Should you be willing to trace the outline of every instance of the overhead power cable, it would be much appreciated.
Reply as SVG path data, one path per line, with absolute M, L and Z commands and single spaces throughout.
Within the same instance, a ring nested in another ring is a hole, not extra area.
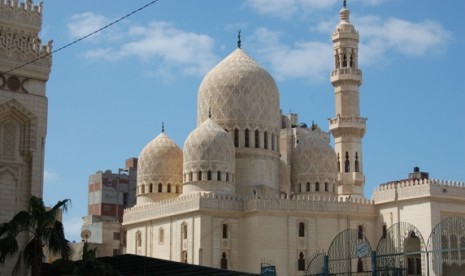
M 45 54 L 38 57 L 30 61 L 16 67 L 5 72 L 4 73 L 6 74 L 21 68 L 37 61 L 43 58 L 51 55 L 67 48 L 75 44 L 96 34 L 123 20 L 144 9 L 154 4 L 160 0 L 154 0 L 137 9 L 121 17 L 102 27 L 92 32 L 73 41 L 57 49 Z

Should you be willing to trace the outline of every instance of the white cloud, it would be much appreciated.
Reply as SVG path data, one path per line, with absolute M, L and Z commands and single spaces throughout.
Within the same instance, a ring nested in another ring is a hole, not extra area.
M 79 242 L 81 241 L 80 235 L 81 233 L 81 229 L 83 222 L 82 217 L 69 217 L 68 219 L 66 216 L 63 222 L 65 232 L 65 236 L 67 240 Z
M 207 72 L 219 59 L 213 53 L 214 40 L 207 35 L 182 30 L 167 22 L 161 21 L 155 21 L 145 26 L 133 26 L 118 35 L 125 38 L 123 44 L 113 43 L 108 46 L 90 50 L 83 54 L 85 57 L 91 60 L 99 59 L 109 61 L 118 61 L 125 58 L 136 57 L 147 62 L 155 62 L 157 63 L 152 72 L 147 73 L 147 75 L 161 75 L 157 72 L 164 72 L 163 77 L 168 72 L 178 71 L 185 75 L 202 75 Z M 97 21 L 102 17 L 92 14 L 92 17 L 86 14 L 87 18 L 93 18 L 86 21 L 90 22 Z M 73 28 L 69 28 L 73 35 L 77 33 Z M 84 27 L 95 24 L 84 24 Z M 100 40 L 102 44 L 106 41 Z
M 261 28 L 256 31 L 255 36 L 259 44 L 259 55 L 269 63 L 271 67 L 272 75 L 278 79 L 297 78 L 306 78 L 316 80 L 326 80 L 332 63 L 331 45 L 328 43 L 324 43 L 316 41 L 301 42 L 295 43 L 291 46 L 280 43 L 280 34 L 269 30 L 265 28 Z
M 49 183 L 53 183 L 59 180 L 59 178 L 58 174 L 52 171 L 48 170 L 44 170 L 44 182 L 48 184 Z
M 247 4 L 261 14 L 268 14 L 281 17 L 289 17 L 297 13 L 303 12 L 306 13 L 315 10 L 327 9 L 328 8 L 339 2 L 342 3 L 340 0 L 248 0 Z
M 73 39 L 80 38 L 89 34 L 103 27 L 111 22 L 111 20 L 101 15 L 95 14 L 91 12 L 87 12 L 79 14 L 73 15 L 69 20 L 67 27 L 70 35 Z M 103 33 L 98 33 L 89 38 L 93 39 L 102 34 Z

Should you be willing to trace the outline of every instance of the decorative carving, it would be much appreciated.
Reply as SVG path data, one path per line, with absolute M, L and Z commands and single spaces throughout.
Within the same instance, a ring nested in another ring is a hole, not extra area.
M 10 90 L 15 91 L 16 91 L 21 87 L 21 83 L 18 77 L 14 76 L 10 76 L 7 80 L 7 86 Z
M 2 155 L 3 155 L 7 157 L 14 157 L 17 149 L 16 146 L 16 127 L 13 123 L 9 122 L 3 125 L 2 150 Z

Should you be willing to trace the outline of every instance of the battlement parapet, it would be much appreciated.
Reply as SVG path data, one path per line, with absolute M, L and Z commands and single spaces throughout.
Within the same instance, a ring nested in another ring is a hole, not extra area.
M 32 0 L 26 0 L 25 2 L 18 0 L 0 0 L 0 22 L 10 25 L 12 24 L 28 28 L 26 29 L 33 30 L 36 34 L 41 30 L 42 16 L 42 8 L 43 4 L 41 1 L 38 5 L 34 5 Z
M 460 181 L 443 180 L 433 179 L 414 179 L 383 184 L 376 188 L 373 194 L 373 201 L 377 204 L 391 201 L 433 196 L 439 196 L 458 197 L 465 198 L 465 183 Z
M 286 212 L 324 212 L 345 213 L 357 213 L 370 215 L 374 214 L 375 210 L 373 201 L 361 198 L 353 198 L 351 199 L 328 195 L 279 195 L 263 197 L 253 196 L 242 198 L 234 196 L 209 193 L 192 193 L 174 198 L 166 199 L 155 202 L 138 205 L 124 210 L 124 224 L 130 224 L 157 218 L 196 211 L 207 210 L 233 212 L 252 212 L 257 211 Z

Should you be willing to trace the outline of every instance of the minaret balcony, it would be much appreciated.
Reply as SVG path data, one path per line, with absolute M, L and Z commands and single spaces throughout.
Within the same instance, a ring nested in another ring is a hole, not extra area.
M 359 186 L 363 185 L 365 182 L 365 176 L 360 172 L 349 172 L 345 173 L 339 173 L 337 177 L 338 184 L 339 183 L 348 184 L 352 185 Z
M 332 83 L 339 81 L 341 81 L 346 80 L 359 82 L 361 85 L 362 79 L 362 71 L 358 69 L 354 68 L 341 68 L 333 71 L 332 71 L 330 79 Z
M 341 117 L 339 114 L 337 117 L 329 119 L 330 121 L 330 128 L 331 130 L 337 128 L 365 128 L 367 118 L 361 117 Z

